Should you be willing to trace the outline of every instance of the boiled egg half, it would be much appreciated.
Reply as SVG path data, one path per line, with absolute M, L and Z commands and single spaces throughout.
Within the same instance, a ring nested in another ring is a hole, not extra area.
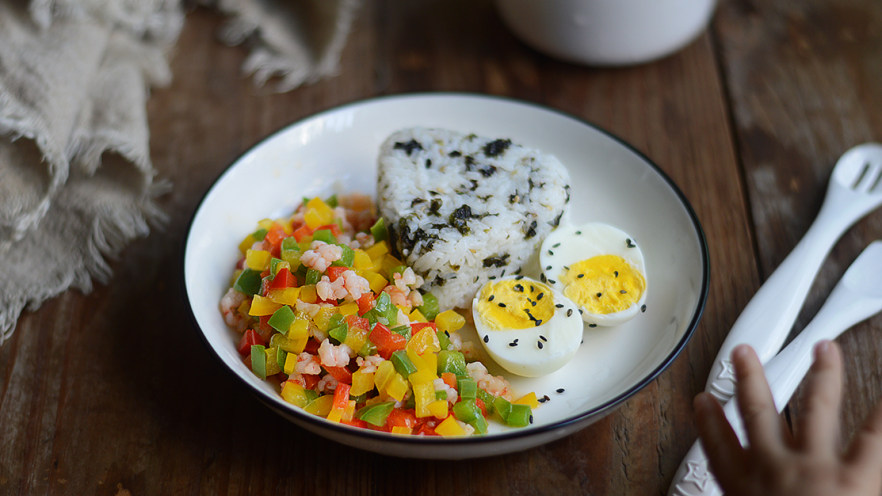
M 553 231 L 543 242 L 540 254 L 540 261 L 543 273 L 541 278 L 575 303 L 581 311 L 583 320 L 590 326 L 611 326 L 618 325 L 632 318 L 645 309 L 647 284 L 644 258 L 641 250 L 634 238 L 618 228 L 602 223 L 590 223 L 578 226 L 562 226 Z
M 524 276 L 510 276 L 487 282 L 478 292 L 473 300 L 472 309 L 476 329 L 486 351 L 498 364 L 513 374 L 531 377 L 541 376 L 559 369 L 573 358 L 581 343 L 584 324 L 579 316 L 578 308 L 558 291 L 548 285 Z

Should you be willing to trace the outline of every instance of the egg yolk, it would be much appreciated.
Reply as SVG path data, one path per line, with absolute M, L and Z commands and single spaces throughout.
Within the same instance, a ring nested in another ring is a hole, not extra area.
M 560 279 L 565 286 L 564 295 L 589 312 L 595 314 L 610 314 L 626 310 L 640 299 L 645 289 L 645 278 L 621 257 L 616 255 L 599 255 L 573 264 L 562 272 Z
M 554 313 L 554 299 L 550 288 L 541 283 L 522 280 L 509 279 L 486 284 L 480 292 L 476 307 L 483 322 L 488 328 L 496 330 L 521 329 L 538 326 L 550 319 Z

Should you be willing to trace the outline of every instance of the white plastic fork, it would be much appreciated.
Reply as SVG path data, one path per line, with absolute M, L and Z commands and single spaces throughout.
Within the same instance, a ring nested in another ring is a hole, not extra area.
M 868 318 L 882 310 L 882 241 L 875 241 L 868 246 L 852 264 L 834 288 L 830 296 L 813 319 L 791 343 L 765 365 L 765 374 L 770 385 L 776 406 L 779 412 L 783 409 L 810 367 L 812 360 L 812 350 L 815 344 L 824 339 L 833 339 L 859 322 Z M 708 468 L 706 457 L 697 440 L 681 463 L 669 490 L 671 496 L 714 496 L 722 494 Z M 744 445 L 746 439 L 736 401 L 729 401 L 724 408 L 727 418 Z
M 868 143 L 853 147 L 840 157 L 833 170 L 824 202 L 816 219 L 801 240 L 755 294 L 736 321 L 722 345 L 712 366 L 705 390 L 724 402 L 734 395 L 734 378 L 729 358 L 732 350 L 739 344 L 746 343 L 752 346 L 763 363 L 767 362 L 781 347 L 790 331 L 822 262 L 841 235 L 855 222 L 882 204 L 882 144 Z

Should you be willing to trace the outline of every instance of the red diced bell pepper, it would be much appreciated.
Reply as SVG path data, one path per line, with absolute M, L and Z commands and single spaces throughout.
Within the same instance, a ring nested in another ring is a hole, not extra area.
M 345 367 L 334 367 L 322 366 L 326 371 L 340 383 L 343 384 L 351 385 L 352 381 L 352 373 Z
M 388 360 L 394 351 L 400 350 L 406 348 L 406 338 L 400 334 L 394 333 L 381 323 L 377 323 L 369 336 L 370 341 L 377 347 L 377 351 L 383 358 Z
M 317 374 L 314 375 L 310 374 L 303 374 L 302 377 L 304 381 L 304 388 L 314 390 L 320 380 L 320 376 Z
M 406 427 L 412 430 L 417 423 L 417 418 L 413 409 L 399 409 L 397 408 L 392 410 L 387 418 L 385 426 L 390 433 L 393 427 Z
M 303 224 L 303 225 L 293 231 L 293 235 L 298 243 L 302 241 L 306 238 L 312 236 L 313 230 L 309 228 L 307 224 Z
M 359 309 L 358 311 L 359 315 L 363 315 L 367 312 L 373 309 L 375 300 L 374 296 L 372 292 L 368 291 L 368 292 L 363 293 L 357 302 Z
M 314 338 L 310 338 L 307 342 L 305 346 L 304 351 L 314 355 L 317 354 L 319 346 L 320 346 L 320 342 Z
M 437 332 L 437 325 L 433 322 L 415 322 L 411 324 L 411 330 L 412 334 L 415 334 L 421 330 L 426 327 L 430 327 Z
M 268 290 L 281 289 L 296 286 L 296 278 L 287 267 L 283 267 L 277 271 L 275 278 L 268 284 Z
M 287 235 L 281 225 L 277 223 L 273 223 L 271 228 L 265 236 L 264 240 L 270 243 L 271 247 L 280 246 L 282 241 Z
M 248 329 L 243 334 L 237 347 L 238 352 L 243 355 L 250 355 L 251 345 L 265 345 L 265 341 L 254 329 Z
M 329 278 L 332 282 L 342 276 L 343 272 L 347 271 L 352 269 L 344 266 L 331 266 L 326 269 L 325 273 Z
M 344 410 L 348 404 L 349 398 L 349 394 L 351 387 L 349 384 L 342 383 L 338 383 L 335 389 L 334 394 L 332 406 L 333 410 L 334 409 Z

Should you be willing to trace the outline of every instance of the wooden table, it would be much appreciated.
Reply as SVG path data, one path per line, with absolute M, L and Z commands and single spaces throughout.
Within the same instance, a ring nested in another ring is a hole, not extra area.
M 679 460 L 695 439 L 690 399 L 702 389 L 715 352 L 748 299 L 806 231 L 819 208 L 833 163 L 849 146 L 882 138 L 882 4 L 876 0 L 722 0 L 710 30 L 680 53 L 652 64 L 618 69 L 587 68 L 554 61 L 525 47 L 505 30 L 489 1 L 441 0 L 390 2 L 367 0 L 343 55 L 341 75 L 282 95 L 256 88 L 238 72 L 246 51 L 221 46 L 213 36 L 222 19 L 211 11 L 191 12 L 173 59 L 174 84 L 153 94 L 149 102 L 153 159 L 161 177 L 172 180 L 175 189 L 161 200 L 171 219 L 167 226 L 131 244 L 113 264 L 114 279 L 86 296 L 72 291 L 21 317 L 14 337 L 0 348 L 0 493 L 7 494 L 451 494 L 665 494 Z M 667 371 L 606 418 L 570 437 L 523 453 L 461 462 L 404 460 L 353 450 L 308 433 L 268 410 L 226 373 L 202 343 L 190 319 L 181 282 L 183 240 L 197 203 L 215 178 L 244 151 L 282 126 L 324 109 L 373 96 L 418 91 L 462 91 L 502 95 L 536 102 L 572 113 L 613 132 L 652 158 L 681 187 L 697 212 L 709 241 L 712 275 L 705 314 L 690 344 Z M 839 338 L 846 356 L 846 395 L 842 412 L 842 434 L 849 437 L 882 394 L 882 317 L 875 317 Z M 806 324 L 854 257 L 873 239 L 882 237 L 882 212 L 876 212 L 852 228 L 834 248 L 815 283 L 796 327 Z M 787 409 L 788 420 L 798 419 L 802 406 L 797 398 Z

